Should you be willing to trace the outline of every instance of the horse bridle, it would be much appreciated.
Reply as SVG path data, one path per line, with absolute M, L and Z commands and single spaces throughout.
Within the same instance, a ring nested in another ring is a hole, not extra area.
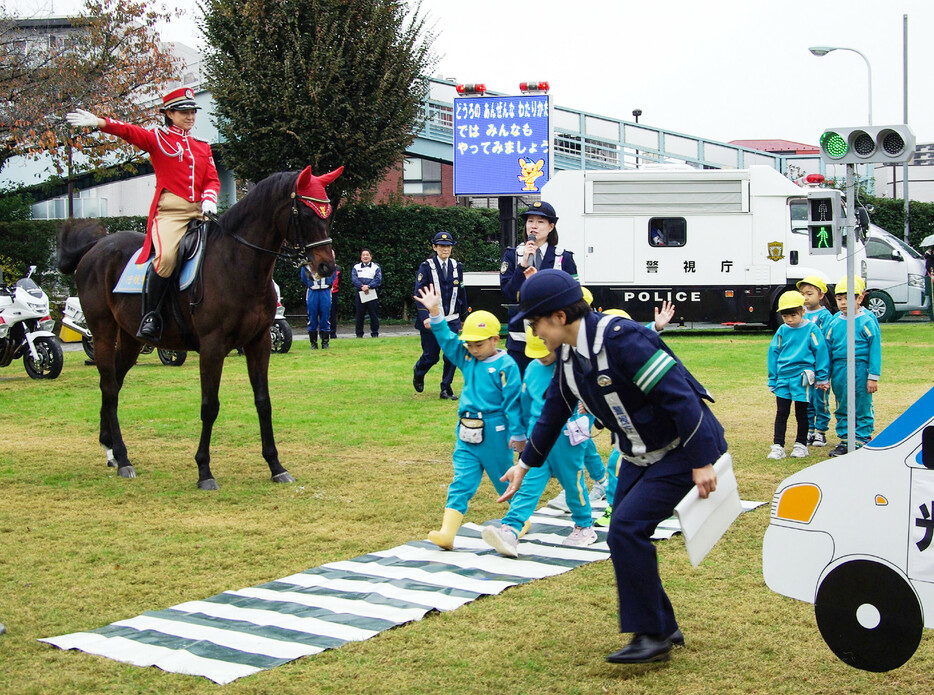
M 298 267 L 307 264 L 306 255 L 309 249 L 332 243 L 332 238 L 328 237 L 321 240 L 302 245 L 293 245 L 286 236 L 279 250 L 267 249 L 256 245 L 244 239 L 234 232 L 229 232 L 230 236 L 240 243 L 255 250 L 275 256 L 278 260 L 282 260 Z M 298 204 L 299 200 L 321 203 L 328 203 L 328 201 L 305 196 L 293 191 L 291 195 L 292 201 L 289 224 L 294 227 L 301 239 L 302 229 Z M 213 217 L 213 221 L 220 226 L 218 217 Z

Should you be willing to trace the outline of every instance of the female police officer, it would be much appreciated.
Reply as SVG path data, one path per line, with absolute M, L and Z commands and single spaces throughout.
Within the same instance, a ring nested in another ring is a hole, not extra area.
M 516 320 L 529 319 L 534 331 L 559 358 L 542 413 L 519 460 L 502 478 L 511 481 L 500 502 L 510 498 L 519 487 L 529 466 L 541 466 L 579 400 L 613 435 L 614 445 L 621 453 L 617 489 L 607 538 L 616 576 L 619 605 L 620 631 L 635 633 L 630 644 L 606 659 L 615 663 L 642 663 L 667 660 L 673 643 L 684 642 L 659 576 L 655 549 L 650 539 L 658 523 L 671 516 L 677 503 L 696 485 L 702 498 L 717 488 L 712 464 L 728 449 L 721 426 L 704 401 L 713 399 L 655 333 L 635 321 L 593 312 L 585 302 L 578 282 L 562 270 L 547 270 L 533 274 L 522 287 Z
M 509 332 L 507 340 L 507 350 L 523 372 L 530 359 L 525 354 L 525 329 L 521 322 L 515 324 L 514 319 L 520 289 L 527 276 L 536 270 L 553 269 L 563 270 L 576 277 L 577 271 L 573 253 L 558 246 L 558 235 L 556 224 L 558 218 L 552 205 L 542 201 L 536 201 L 522 214 L 527 240 L 524 244 L 506 249 L 502 261 L 500 282 L 502 294 L 507 305 L 511 305 L 509 312 Z
M 156 189 L 149 213 L 146 238 L 136 263 L 144 263 L 153 252 L 154 257 L 144 282 L 143 317 L 137 337 L 157 342 L 162 334 L 161 301 L 176 265 L 179 244 L 190 221 L 209 214 L 216 214 L 220 184 L 209 143 L 190 137 L 198 107 L 191 88 L 178 88 L 165 95 L 160 111 L 164 114 L 164 125 L 148 129 L 109 118 L 100 118 L 88 111 L 79 109 L 66 115 L 66 120 L 74 127 L 92 127 L 116 136 L 149 153 L 156 178 Z

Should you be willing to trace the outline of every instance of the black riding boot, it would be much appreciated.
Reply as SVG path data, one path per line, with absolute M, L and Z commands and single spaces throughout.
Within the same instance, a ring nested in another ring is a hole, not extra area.
M 325 331 L 321 333 L 321 348 L 325 350 L 329 349 L 329 333 Z
M 312 350 L 318 349 L 317 339 L 318 339 L 318 331 L 308 331 L 310 346 Z
M 170 278 L 163 278 L 157 274 L 151 265 L 148 269 L 144 284 L 142 308 L 143 316 L 137 335 L 141 339 L 156 342 L 161 339 L 162 327 L 161 307 L 165 293 L 169 286 Z

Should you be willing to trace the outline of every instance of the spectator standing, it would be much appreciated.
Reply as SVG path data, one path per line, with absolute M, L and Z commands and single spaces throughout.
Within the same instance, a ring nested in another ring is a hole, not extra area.
M 352 282 L 356 290 L 355 301 L 355 331 L 357 339 L 363 337 L 364 316 L 365 312 L 369 316 L 371 337 L 377 338 L 379 334 L 378 301 L 377 288 L 381 287 L 382 277 L 380 266 L 372 260 L 372 255 L 369 249 L 364 248 L 361 252 L 361 261 L 352 267 Z

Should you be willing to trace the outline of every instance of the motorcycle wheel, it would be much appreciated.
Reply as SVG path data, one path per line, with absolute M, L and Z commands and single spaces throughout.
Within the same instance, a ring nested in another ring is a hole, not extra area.
M 177 351 L 158 349 L 157 351 L 160 361 L 167 366 L 181 366 L 187 359 L 187 351 Z
M 94 355 L 94 351 L 93 336 L 90 337 L 84 336 L 82 338 L 82 346 L 86 355 L 88 359 L 93 361 L 95 359 Z
M 275 320 L 270 329 L 271 336 L 272 352 L 279 353 L 287 353 L 292 345 L 293 336 L 291 327 L 286 320 L 282 319 Z
M 63 365 L 63 353 L 61 345 L 56 338 L 44 336 L 35 339 L 35 347 L 38 354 L 38 359 L 34 360 L 29 350 L 23 355 L 24 366 L 27 373 L 32 379 L 55 379 L 61 373 Z

